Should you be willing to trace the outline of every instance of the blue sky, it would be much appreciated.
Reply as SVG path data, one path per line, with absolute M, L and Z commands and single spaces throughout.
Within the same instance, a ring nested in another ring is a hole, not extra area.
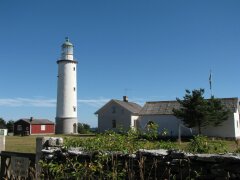
M 213 94 L 217 97 L 240 97 L 239 69 L 240 65 L 240 0 L 203 0 L 199 1 L 191 0 L 174 1 L 160 0 L 76 0 L 43 0 L 39 1 L 27 0 L 0 0 L 0 63 L 0 118 L 16 120 L 25 117 L 47 118 L 54 121 L 56 110 L 57 65 L 56 61 L 60 56 L 60 47 L 67 35 L 76 48 L 74 54 L 78 62 L 78 110 L 79 122 L 89 123 L 93 127 L 97 125 L 97 118 L 93 113 L 110 99 L 122 99 L 122 95 L 129 95 L 129 100 L 142 104 L 146 101 L 174 100 L 178 97 L 182 98 L 186 89 L 191 89 L 205 88 L 206 98 L 210 96 L 208 77 L 210 69 L 212 69 L 213 85 Z

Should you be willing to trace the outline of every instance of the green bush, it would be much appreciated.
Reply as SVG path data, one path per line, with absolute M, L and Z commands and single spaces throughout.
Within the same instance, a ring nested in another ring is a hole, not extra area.
M 207 137 L 199 135 L 198 136 L 194 136 L 192 140 L 191 138 L 189 145 L 188 143 L 188 147 L 187 150 L 193 153 L 208 153 L 210 149 L 209 145 L 208 147 L 208 142 Z
M 160 141 L 156 140 L 140 139 L 141 135 L 138 131 L 134 130 L 131 130 L 124 134 L 120 134 L 113 131 L 108 131 L 102 134 L 98 134 L 94 137 L 86 138 L 65 138 L 64 144 L 66 148 L 71 147 L 80 147 L 84 150 L 89 151 L 117 151 L 125 153 L 133 153 L 140 149 L 157 149 L 161 148 L 166 149 L 171 149 L 176 148 L 176 144 L 170 141 Z
M 158 126 L 159 128 L 158 124 L 151 121 L 149 121 L 146 127 L 146 131 L 145 135 L 148 140 L 153 140 L 158 138 Z
M 240 148 L 237 148 L 235 151 L 235 153 L 240 153 Z
M 82 179 L 127 179 L 133 175 L 129 174 L 132 167 L 131 163 L 127 161 L 124 162 L 113 153 L 112 155 L 107 154 L 107 152 L 115 152 L 116 155 L 118 152 L 131 154 L 135 152 L 140 149 L 155 149 L 164 148 L 171 149 L 176 146 L 172 142 L 168 141 L 159 141 L 155 140 L 150 141 L 146 139 L 139 139 L 139 132 L 135 130 L 131 130 L 124 134 L 120 134 L 112 131 L 108 131 L 105 133 L 96 135 L 95 137 L 84 138 L 80 138 L 72 137 L 65 138 L 64 144 L 66 149 L 70 147 L 81 147 L 82 150 L 90 152 L 94 152 L 93 155 L 89 161 L 81 161 L 76 157 L 70 157 L 70 156 L 58 158 L 57 162 L 53 160 L 49 162 L 45 160 L 40 162 L 42 168 L 41 179 L 69 179 L 77 177 L 82 177 Z M 145 168 L 142 164 L 139 168 Z
M 187 149 L 189 152 L 196 153 L 223 153 L 227 152 L 227 148 L 225 143 L 221 141 L 210 141 L 206 136 L 198 135 L 196 136 L 194 136 L 193 139 L 191 139 L 189 144 L 188 145 Z

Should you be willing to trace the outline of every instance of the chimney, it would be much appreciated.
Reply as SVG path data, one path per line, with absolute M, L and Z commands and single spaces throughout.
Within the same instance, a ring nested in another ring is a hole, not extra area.
M 30 122 L 34 121 L 33 120 L 33 117 L 30 117 Z
M 123 96 L 123 100 L 124 102 L 128 102 L 128 97 L 127 96 Z

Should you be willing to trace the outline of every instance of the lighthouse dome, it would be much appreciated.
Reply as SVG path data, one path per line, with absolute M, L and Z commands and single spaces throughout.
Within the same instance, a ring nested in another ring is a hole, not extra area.
M 65 41 L 62 45 L 62 47 L 71 46 L 72 46 L 74 45 L 70 42 L 68 36 L 67 38 L 66 36 Z

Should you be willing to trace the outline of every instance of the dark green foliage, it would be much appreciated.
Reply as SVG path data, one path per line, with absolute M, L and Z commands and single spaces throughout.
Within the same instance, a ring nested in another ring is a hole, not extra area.
M 11 120 L 6 123 L 6 128 L 7 128 L 9 133 L 13 132 L 14 122 L 15 121 Z
M 227 120 L 229 113 L 229 112 L 222 104 L 220 100 L 216 99 L 212 96 L 210 100 L 205 100 L 203 96 L 204 92 L 204 89 L 200 89 L 198 90 L 194 90 L 191 92 L 188 90 L 186 90 L 186 94 L 181 101 L 178 97 L 177 100 L 180 105 L 180 109 L 173 109 L 173 112 L 176 117 L 182 120 L 186 126 L 190 128 L 197 127 L 198 129 L 198 133 L 201 134 L 201 131 L 202 127 L 205 127 L 209 125 L 212 126 L 220 126 L 223 121 Z
M 8 132 L 13 132 L 14 121 L 11 120 L 7 122 L 2 118 L 0 118 L 0 129 L 6 129 L 4 128 L 8 129 Z
M 208 105 L 207 114 L 206 114 L 208 122 L 213 126 L 217 126 L 221 125 L 221 123 L 228 119 L 228 114 L 229 116 L 230 111 L 224 107 L 219 99 L 215 99 L 212 95 L 211 99 L 207 100 Z
M 240 148 L 237 148 L 235 151 L 235 153 L 240 153 Z
M 90 133 L 90 125 L 83 123 L 78 123 L 78 133 L 81 134 L 86 134 Z
M 0 129 L 2 129 L 6 128 L 6 121 L 2 118 L 0 118 Z

